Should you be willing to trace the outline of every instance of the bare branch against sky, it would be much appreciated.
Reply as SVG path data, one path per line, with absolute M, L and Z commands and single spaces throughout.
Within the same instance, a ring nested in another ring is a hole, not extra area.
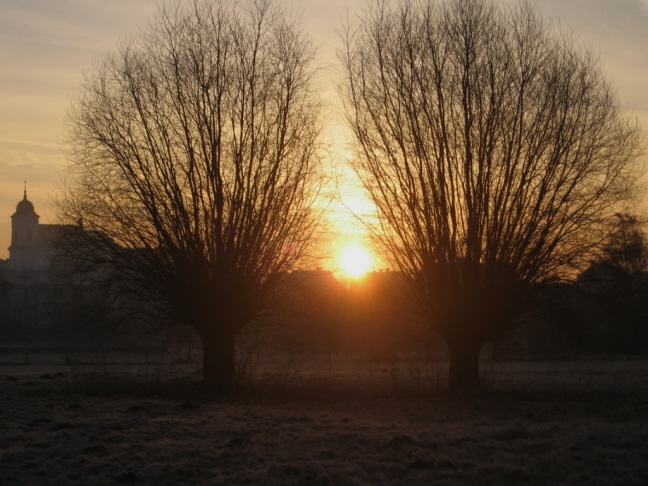
M 97 0 L 31 0 L 7 0 L 0 4 L 0 175 L 0 258 L 6 258 L 10 239 L 10 217 L 22 195 L 22 181 L 27 178 L 29 198 L 34 202 L 43 222 L 55 222 L 49 199 L 56 193 L 60 169 L 65 158 L 63 139 L 63 121 L 71 99 L 80 84 L 83 72 L 90 68 L 95 57 L 127 37 L 145 29 L 154 11 L 157 0 L 108 2 Z M 646 0 L 537 0 L 536 5 L 544 16 L 576 32 L 580 41 L 592 45 L 595 51 L 600 53 L 602 66 L 618 87 L 621 101 L 637 114 L 641 123 L 648 126 L 648 8 Z M 316 1 L 286 0 L 288 8 L 301 14 L 304 27 L 312 36 L 318 49 L 318 64 L 323 67 L 319 83 L 325 100 L 331 103 L 324 135 L 329 138 L 329 158 L 345 160 L 349 134 L 343 126 L 334 85 L 341 80 L 341 71 L 336 66 L 335 54 L 340 45 L 337 33 L 344 18 L 359 15 L 366 6 L 365 0 L 335 0 L 324 2 Z
M 84 269 L 97 264 L 109 267 L 119 288 L 149 304 L 156 320 L 194 328 L 203 347 L 203 382 L 220 395 L 235 383 L 235 344 L 239 331 L 273 302 L 273 285 L 281 274 L 305 264 L 317 232 L 321 211 L 316 203 L 322 183 L 317 148 L 319 129 L 319 101 L 312 85 L 315 49 L 302 27 L 270 0 L 252 0 L 233 5 L 226 1 L 196 0 L 192 6 L 160 8 L 145 33 L 102 56 L 88 73 L 70 110 L 69 142 L 72 148 L 59 208 L 65 223 L 83 221 L 85 229 L 69 249 Z M 91 249 L 79 254 L 78 247 Z
M 369 9 L 362 22 L 347 26 L 346 49 L 341 56 L 348 73 L 344 99 L 347 116 L 359 145 L 355 168 L 377 210 L 378 221 L 373 230 L 375 240 L 393 266 L 406 273 L 428 323 L 447 340 L 450 352 L 450 386 L 475 384 L 478 377 L 478 357 L 482 345 L 512 329 L 533 290 L 540 285 L 570 276 L 586 267 L 621 212 L 635 206 L 639 192 L 637 182 L 643 174 L 641 130 L 632 116 L 627 117 L 591 50 L 581 47 L 570 34 L 552 27 L 527 4 L 505 10 L 486 0 L 449 0 L 444 3 L 425 1 L 388 8 L 383 2 Z

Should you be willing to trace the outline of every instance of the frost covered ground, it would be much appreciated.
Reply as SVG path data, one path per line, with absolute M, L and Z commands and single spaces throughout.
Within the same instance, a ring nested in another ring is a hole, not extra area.
M 23 365 L 0 365 L 0 485 L 46 484 L 416 484 L 601 484 L 648 485 L 648 363 L 644 361 L 593 362 L 484 364 L 489 388 L 481 392 L 451 394 L 433 381 L 443 369 L 411 370 L 404 364 L 381 365 L 370 371 L 358 365 L 344 374 L 340 364 L 319 374 L 303 365 L 297 372 L 257 381 L 251 392 L 227 403 L 217 403 L 202 395 L 180 371 L 118 373 L 105 367 L 89 371 L 78 367 Z

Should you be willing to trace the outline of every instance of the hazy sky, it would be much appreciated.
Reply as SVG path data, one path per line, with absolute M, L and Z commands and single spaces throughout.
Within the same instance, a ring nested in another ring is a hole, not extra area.
M 10 217 L 22 196 L 23 180 L 27 180 L 28 195 L 43 223 L 57 222 L 50 200 L 56 194 L 60 169 L 65 161 L 64 122 L 71 98 L 80 83 L 83 71 L 88 69 L 97 55 L 117 45 L 119 40 L 146 27 L 149 17 L 154 13 L 157 0 L 0 0 L 0 258 L 7 258 L 10 241 Z M 648 0 L 537 0 L 535 4 L 543 15 L 578 33 L 581 41 L 592 46 L 600 54 L 602 66 L 617 86 L 621 100 L 639 119 L 648 131 Z M 340 74 L 335 55 L 339 41 L 336 33 L 344 17 L 357 15 L 369 0 L 286 0 L 287 6 L 301 12 L 305 27 L 319 47 L 319 64 L 323 67 L 322 90 L 331 106 L 326 112 L 332 113 L 331 124 L 336 123 L 337 104 L 334 85 Z

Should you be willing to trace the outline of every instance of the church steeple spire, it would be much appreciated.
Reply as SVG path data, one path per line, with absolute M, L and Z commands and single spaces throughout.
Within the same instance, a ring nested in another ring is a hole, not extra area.
M 11 270 L 42 270 L 44 258 L 41 243 L 39 225 L 39 215 L 35 212 L 33 203 L 27 199 L 26 180 L 24 180 L 23 199 L 18 202 L 15 213 L 11 216 L 12 220 L 12 235 L 11 244 L 9 248 L 9 264 L 8 268 Z
M 24 182 L 24 190 L 23 199 L 17 205 L 15 214 L 12 216 L 31 215 L 37 217 L 39 216 L 35 213 L 33 204 L 27 199 L 26 184 L 26 179 Z

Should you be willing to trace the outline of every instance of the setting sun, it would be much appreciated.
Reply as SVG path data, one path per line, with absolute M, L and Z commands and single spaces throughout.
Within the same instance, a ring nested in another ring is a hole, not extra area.
M 341 254 L 340 261 L 344 273 L 347 277 L 354 278 L 359 278 L 365 275 L 369 270 L 372 264 L 372 257 L 369 251 L 364 247 L 358 244 L 353 244 L 346 247 Z

